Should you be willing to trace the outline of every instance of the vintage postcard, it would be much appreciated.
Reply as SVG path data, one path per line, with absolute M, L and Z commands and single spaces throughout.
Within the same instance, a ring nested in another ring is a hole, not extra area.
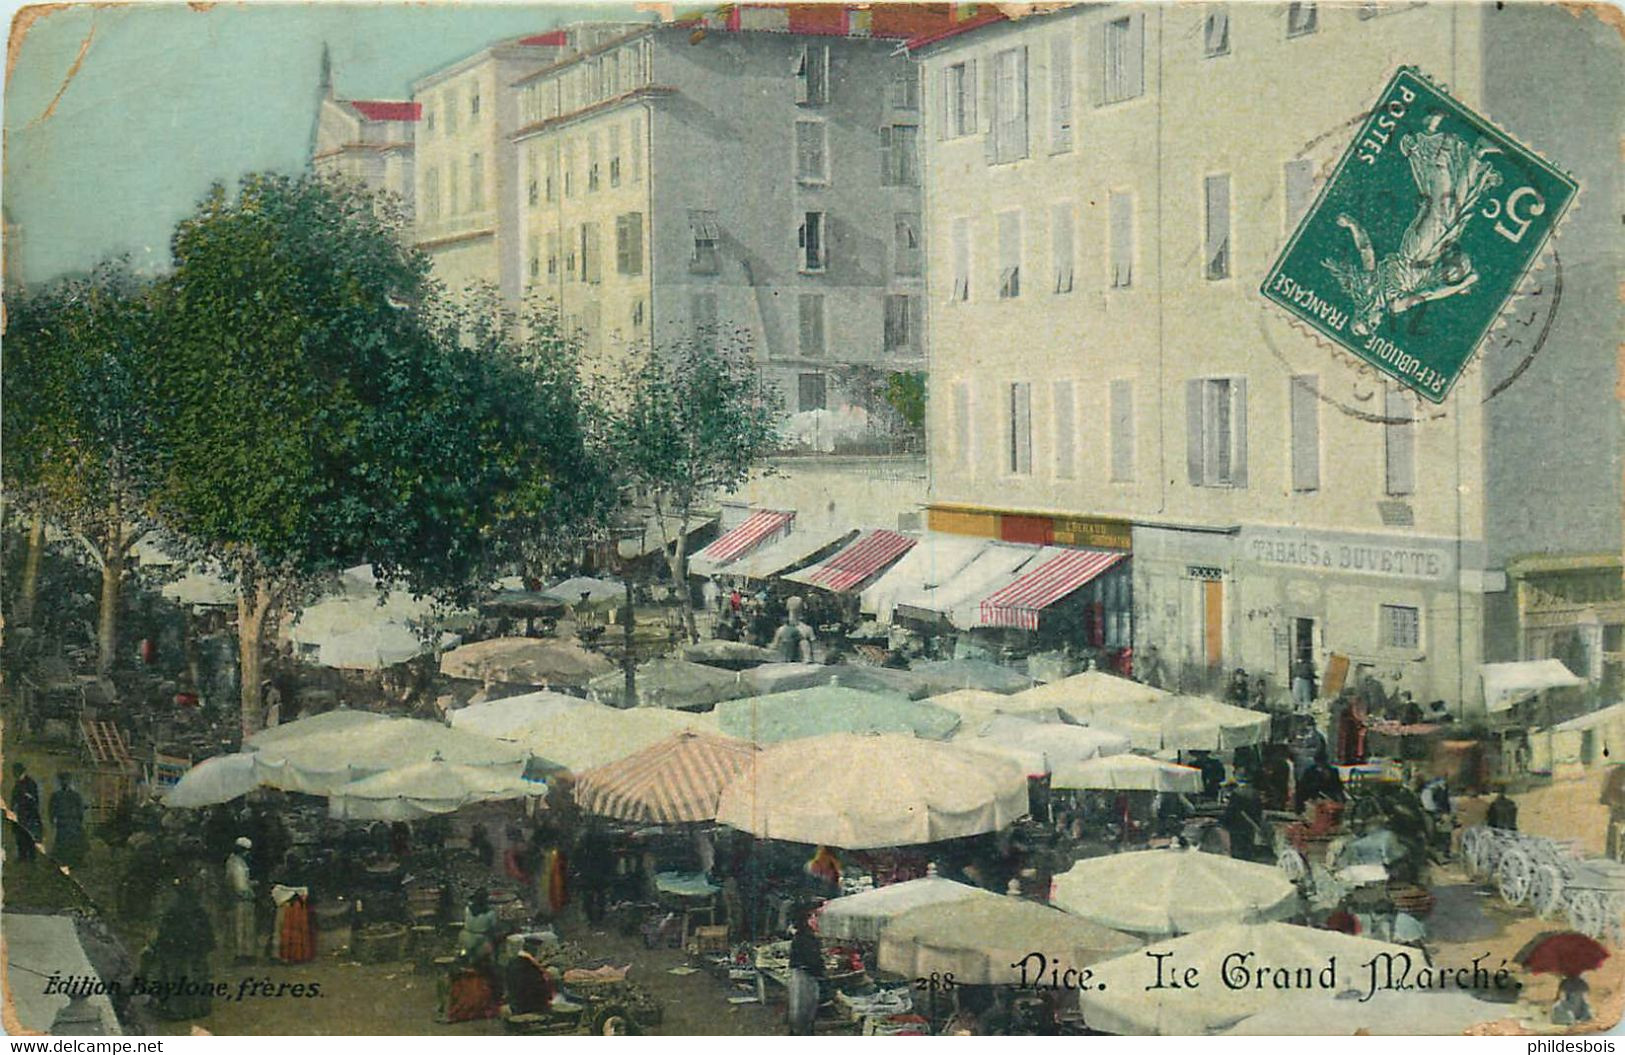
M 1620 242 L 1625 16 L 1607 3 L 1384 3 L 54 4 L 17 9 L 6 54 L 0 422 L 1 1022 L 8 1035 L 125 1038 L 61 1051 L 159 1052 L 197 1036 L 1515 1036 L 1528 1052 L 1598 1050 L 1625 1013 L 1625 263 Z

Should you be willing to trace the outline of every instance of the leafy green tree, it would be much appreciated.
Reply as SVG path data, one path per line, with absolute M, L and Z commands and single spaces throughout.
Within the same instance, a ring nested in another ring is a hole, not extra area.
M 218 186 L 176 230 L 161 353 L 153 361 L 162 397 L 156 419 L 164 454 L 157 508 L 166 526 L 237 577 L 243 733 L 256 732 L 261 722 L 261 651 L 267 624 L 312 578 L 370 561 L 383 587 L 448 597 L 465 596 L 519 550 L 520 540 L 578 509 L 578 474 L 589 469 L 570 365 L 546 355 L 545 342 L 520 347 L 501 335 L 502 321 L 448 305 L 429 275 L 427 258 L 405 246 L 398 212 L 356 185 L 314 176 L 253 175 L 232 196 Z
M 739 488 L 781 444 L 779 395 L 760 377 L 747 338 L 735 334 L 720 343 L 713 338 L 676 342 L 633 364 L 617 397 L 606 401 L 611 416 L 606 438 L 609 458 L 620 478 L 645 496 L 660 527 L 670 573 L 689 637 L 697 637 L 687 583 L 686 539 L 702 503 Z M 675 523 L 675 531 L 668 530 L 668 518 Z
M 14 614 L 26 626 L 32 617 L 46 523 L 52 523 L 77 541 L 99 572 L 101 581 L 97 631 L 98 671 L 110 671 L 118 652 L 120 603 L 130 566 L 130 550 L 145 532 L 143 502 L 154 458 L 150 419 L 151 395 L 143 365 L 151 357 L 156 301 L 152 288 L 120 262 L 102 265 L 88 276 L 63 279 L 34 290 L 15 289 L 7 296 L 6 365 L 1 377 L 3 407 L 3 479 L 10 509 L 30 516 L 29 543 Z
M 923 443 L 927 393 L 927 380 L 924 371 L 896 371 L 888 375 L 884 392 L 884 398 L 897 414 L 908 437 L 917 444 Z

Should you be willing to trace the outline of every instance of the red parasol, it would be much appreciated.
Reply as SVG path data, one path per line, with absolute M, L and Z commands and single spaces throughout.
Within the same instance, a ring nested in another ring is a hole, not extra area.
M 1609 953 L 1599 942 L 1577 931 L 1544 932 L 1535 937 L 1518 952 L 1514 959 L 1533 973 L 1549 973 L 1572 977 L 1597 968 L 1608 958 Z

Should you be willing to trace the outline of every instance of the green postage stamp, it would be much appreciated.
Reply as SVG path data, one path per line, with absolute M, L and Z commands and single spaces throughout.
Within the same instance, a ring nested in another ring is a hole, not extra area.
M 1329 339 L 1433 402 L 1442 402 L 1540 254 L 1579 189 L 1573 179 L 1447 95 L 1412 67 L 1400 67 L 1261 287 L 1263 295 Z

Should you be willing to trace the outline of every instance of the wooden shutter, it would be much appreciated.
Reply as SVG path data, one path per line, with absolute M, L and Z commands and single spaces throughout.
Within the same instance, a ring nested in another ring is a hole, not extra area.
M 1051 220 L 1051 234 L 1053 267 L 1052 282 L 1052 293 L 1070 293 L 1074 284 L 1075 253 L 1074 238 L 1074 225 L 1071 202 L 1052 205 Z
M 1087 87 L 1089 106 L 1098 108 L 1104 104 L 1105 66 L 1105 36 L 1108 17 L 1102 19 L 1089 26 L 1083 36 L 1084 48 L 1082 78 Z M 1109 6 L 1104 9 L 1109 17 L 1110 10 Z
M 1204 481 L 1203 379 L 1194 379 L 1186 382 L 1187 456 L 1188 482 L 1193 486 L 1201 486 Z
M 1127 90 L 1125 98 L 1136 98 L 1144 93 L 1144 13 L 1134 13 L 1130 18 L 1127 46 L 1127 56 L 1125 65 Z
M 1290 379 L 1290 401 L 1292 457 L 1292 486 L 1295 491 L 1313 491 L 1319 489 L 1319 404 L 1317 375 L 1297 375 Z
M 1230 184 L 1228 175 L 1207 176 L 1204 181 L 1206 217 L 1204 270 L 1208 279 L 1226 278 L 1231 273 L 1230 246 Z
M 1063 33 L 1051 39 L 1049 63 L 1049 80 L 1051 127 L 1050 132 L 1050 149 L 1052 153 L 1063 153 L 1072 150 L 1073 118 L 1072 114 L 1073 68 L 1072 38 L 1069 33 Z
M 1233 433 L 1231 463 L 1231 484 L 1238 488 L 1248 488 L 1248 429 L 1247 406 L 1247 382 L 1245 378 L 1236 378 L 1231 381 L 1232 412 L 1231 417 Z
M 968 300 L 970 287 L 970 243 L 968 218 L 956 218 L 953 222 L 953 287 L 950 293 L 950 300 Z

